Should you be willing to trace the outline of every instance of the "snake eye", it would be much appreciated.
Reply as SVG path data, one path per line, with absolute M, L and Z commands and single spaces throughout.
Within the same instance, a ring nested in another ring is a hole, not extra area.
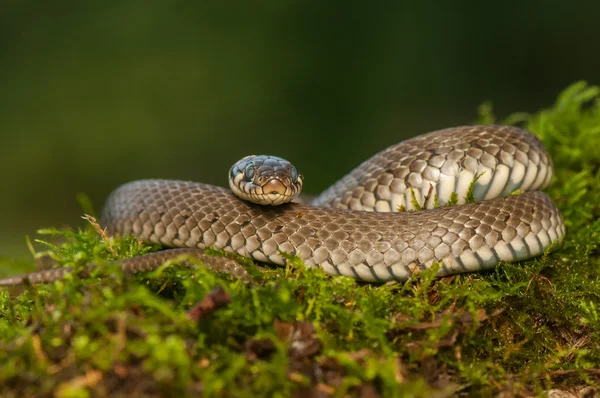
M 254 167 L 254 166 L 251 162 L 244 170 L 244 176 L 245 180 L 249 182 L 253 180 L 255 172 Z
M 294 184 L 297 183 L 299 174 L 296 168 L 294 167 L 292 167 L 290 175 L 291 175 L 291 179 Z

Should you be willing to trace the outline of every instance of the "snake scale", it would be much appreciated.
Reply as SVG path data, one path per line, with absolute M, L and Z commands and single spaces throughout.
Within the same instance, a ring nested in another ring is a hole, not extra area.
M 329 275 L 344 275 L 368 282 L 405 281 L 414 273 L 439 262 L 439 276 L 494 268 L 500 261 L 518 261 L 540 255 L 554 243 L 560 243 L 565 235 L 563 219 L 556 206 L 545 193 L 539 191 L 550 183 L 553 173 L 551 159 L 538 138 L 520 128 L 505 126 L 462 126 L 428 133 L 391 146 L 367 160 L 315 198 L 311 204 L 290 203 L 279 206 L 263 206 L 239 199 L 228 189 L 195 182 L 168 180 L 139 180 L 120 186 L 107 199 L 102 220 L 110 235 L 135 235 L 145 241 L 179 249 L 179 253 L 195 254 L 203 260 L 226 263 L 234 260 L 207 258 L 200 249 L 214 247 L 262 262 L 285 265 L 284 253 L 296 255 L 309 267 L 319 266 Z M 62 277 L 70 269 L 60 268 L 0 280 L 0 285 L 48 282 Z M 166 251 L 125 260 L 121 267 L 126 271 L 141 271 L 155 268 L 169 256 Z M 470 184 L 476 203 L 464 203 Z M 446 206 L 457 193 L 458 206 Z M 235 266 L 221 264 L 240 274 Z M 511 196 L 517 189 L 524 193 Z

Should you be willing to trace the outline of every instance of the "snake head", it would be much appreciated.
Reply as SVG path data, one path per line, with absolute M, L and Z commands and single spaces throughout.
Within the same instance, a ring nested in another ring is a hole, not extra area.
M 250 155 L 236 162 L 231 168 L 229 174 L 229 185 L 235 195 L 242 199 L 250 201 L 254 203 L 265 205 L 278 205 L 292 201 L 301 192 L 303 181 L 303 175 L 288 161 L 279 157 L 264 155 Z

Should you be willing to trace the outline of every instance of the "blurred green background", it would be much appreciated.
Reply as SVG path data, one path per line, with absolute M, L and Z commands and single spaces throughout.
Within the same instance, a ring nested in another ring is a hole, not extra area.
M 551 104 L 559 91 L 577 79 L 600 84 L 600 54 L 598 50 L 600 2 L 506 1 L 495 7 L 490 2 L 420 2 L 286 1 L 242 2 L 118 1 L 88 2 L 58 0 L 51 2 L 4 0 L 0 12 L 0 169 L 3 173 L 0 200 L 0 255 L 11 256 L 26 253 L 25 236 L 44 226 L 82 225 L 81 210 L 75 199 L 77 191 L 89 194 L 99 212 L 108 193 L 124 181 L 153 177 L 187 179 L 225 185 L 228 168 L 236 160 L 249 153 L 275 154 L 292 160 L 306 176 L 305 191 L 315 194 L 373 153 L 402 139 L 435 129 L 470 123 L 476 118 L 476 106 L 490 98 L 501 118 L 514 111 L 533 111 Z

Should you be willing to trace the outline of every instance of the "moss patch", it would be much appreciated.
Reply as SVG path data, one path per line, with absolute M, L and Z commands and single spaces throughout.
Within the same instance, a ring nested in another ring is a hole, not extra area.
M 564 90 L 553 107 L 532 115 L 517 113 L 499 123 L 521 125 L 540 136 L 553 156 L 557 176 L 548 191 L 566 218 L 567 235 L 563 248 L 535 259 L 517 264 L 504 264 L 489 272 L 434 279 L 435 269 L 423 272 L 403 285 L 369 286 L 344 277 L 331 278 L 290 258 L 289 267 L 254 271 L 262 282 L 251 287 L 226 275 L 174 265 L 128 279 L 111 264 L 84 280 L 71 276 L 47 286 L 28 287 L 15 296 L 5 289 L 0 292 L 0 396 L 78 397 L 133 394 L 137 396 L 175 395 L 280 396 L 309 393 L 325 396 L 443 396 L 454 394 L 538 393 L 556 386 L 596 385 L 600 376 L 600 205 L 600 89 L 579 82 Z M 44 230 L 55 244 L 46 243 L 48 253 L 61 265 L 81 266 L 137 255 L 154 249 L 131 239 L 102 241 L 92 227 L 77 232 Z M 497 122 L 488 103 L 480 108 L 479 123 Z M 209 311 L 216 291 L 230 299 L 228 305 Z M 4 268 L 14 273 L 28 265 L 1 258 Z M 196 303 L 207 309 L 199 319 L 187 313 Z

